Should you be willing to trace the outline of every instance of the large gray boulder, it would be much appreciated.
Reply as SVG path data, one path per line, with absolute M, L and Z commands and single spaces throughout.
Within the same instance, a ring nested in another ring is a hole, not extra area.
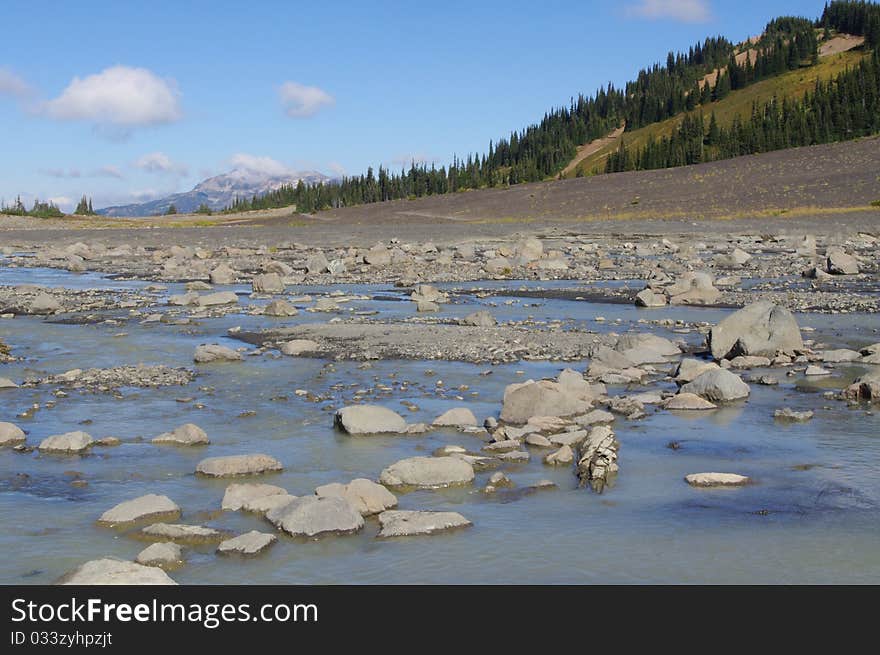
M 291 303 L 283 299 L 278 299 L 269 303 L 264 310 L 264 315 L 274 317 L 285 317 L 296 316 L 299 312 Z
M 439 427 L 470 427 L 477 426 L 478 422 L 472 411 L 465 407 L 459 407 L 448 410 L 433 420 L 432 425 Z
M 834 275 L 854 275 L 859 273 L 859 263 L 855 258 L 839 248 L 833 248 L 828 250 L 826 261 L 826 268 L 828 273 Z
M 272 457 L 264 454 L 247 454 L 243 455 L 213 457 L 204 459 L 197 464 L 196 473 L 210 477 L 227 477 L 243 475 L 252 475 L 280 471 L 284 468 L 279 461 Z
M 351 435 L 393 433 L 398 434 L 405 433 L 407 428 L 405 419 L 395 412 L 387 408 L 375 405 L 353 405 L 339 409 L 336 413 L 334 420 L 335 426 Z
M 74 431 L 72 432 L 50 436 L 45 439 L 39 444 L 38 449 L 43 452 L 63 454 L 75 454 L 83 452 L 93 445 L 94 440 L 89 434 L 82 431 Z
M 146 520 L 175 519 L 179 517 L 181 512 L 181 508 L 167 496 L 154 494 L 148 494 L 134 499 L 122 502 L 104 512 L 98 520 L 99 524 L 112 526 Z
M 241 354 L 230 348 L 217 344 L 202 344 L 197 347 L 194 354 L 194 362 L 199 363 L 226 362 L 241 361 L 243 358 Z
M 84 563 L 72 571 L 64 575 L 56 584 L 64 585 L 177 585 L 161 568 L 110 558 L 103 558 Z
M 364 516 L 376 514 L 397 506 L 399 499 L 386 488 L 368 479 L 358 478 L 345 485 L 338 483 L 333 483 L 316 487 L 315 494 L 320 497 L 341 497 L 347 500 Z
M 284 293 L 285 287 L 283 280 L 278 273 L 264 273 L 266 274 L 255 275 L 252 281 L 252 288 L 255 293 L 272 294 L 277 294 Z
M 221 263 L 210 272 L 210 280 L 212 284 L 220 285 L 231 284 L 235 283 L 237 275 L 235 271 L 225 263 Z
M 474 470 L 472 465 L 466 461 L 451 456 L 441 457 L 414 457 L 401 460 L 383 470 L 380 476 L 380 482 L 385 485 L 395 487 L 408 486 L 424 488 L 438 488 L 457 485 L 470 484 L 474 479 Z
M 267 512 L 266 518 L 277 527 L 293 536 L 313 537 L 326 534 L 344 534 L 356 532 L 363 528 L 364 520 L 360 512 L 346 499 L 338 496 L 303 496 L 295 499 L 281 507 Z
M 328 272 L 329 268 L 329 263 L 326 257 L 322 251 L 318 251 L 308 257 L 306 261 L 306 269 L 309 274 L 319 274 Z
M 583 413 L 589 409 L 590 403 L 569 392 L 557 382 L 545 380 L 535 382 L 530 380 L 524 383 L 509 385 L 505 390 L 503 403 L 500 418 L 507 423 L 518 424 L 526 423 L 532 416 L 547 416 L 562 417 Z
M 493 315 L 488 310 L 480 310 L 466 316 L 459 321 L 460 324 L 464 325 L 480 327 L 493 327 L 498 324 Z
M 43 315 L 54 314 L 62 309 L 61 304 L 51 295 L 41 292 L 33 298 L 28 307 L 28 313 L 38 315 Z
M 803 349 L 803 343 L 798 326 L 791 312 L 785 308 L 766 301 L 761 301 L 747 306 L 733 313 L 710 330 L 708 341 L 714 359 L 731 359 L 739 355 L 758 355 L 772 358 L 781 353 L 790 354 Z
M 750 392 L 749 386 L 737 375 L 725 369 L 721 368 L 707 371 L 696 377 L 693 381 L 681 386 L 681 393 L 692 393 L 712 402 L 727 402 L 747 397 Z
M 187 423 L 178 427 L 171 431 L 163 433 L 152 439 L 152 443 L 161 444 L 170 444 L 182 446 L 189 446 L 208 445 L 210 441 L 205 431 L 196 425 L 191 423 Z
M 421 535 L 426 535 L 472 525 L 470 521 L 457 512 L 415 511 L 390 510 L 381 513 L 378 518 L 381 528 L 377 536 L 381 538 Z

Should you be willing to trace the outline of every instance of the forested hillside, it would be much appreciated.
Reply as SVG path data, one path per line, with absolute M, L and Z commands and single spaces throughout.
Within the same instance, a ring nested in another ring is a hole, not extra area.
M 789 147 L 843 140 L 880 132 L 880 3 L 860 1 L 838 0 L 828 5 L 816 21 L 798 17 L 780 17 L 767 24 L 760 38 L 736 46 L 721 36 L 708 38 L 683 52 L 667 54 L 666 62 L 641 70 L 635 80 L 618 89 L 610 84 L 590 96 L 580 95 L 567 106 L 548 112 L 539 123 L 490 143 L 486 153 L 454 159 L 447 168 L 412 164 L 408 170 L 393 172 L 380 166 L 377 172 L 370 168 L 365 174 L 323 184 L 286 186 L 260 197 L 237 199 L 228 210 L 239 211 L 296 205 L 299 212 L 309 213 L 323 209 L 544 180 L 558 175 L 575 156 L 579 146 L 607 135 L 623 125 L 628 133 L 681 116 L 671 135 L 653 139 L 637 149 L 628 148 L 623 140 L 597 173 L 678 166 Z M 864 37 L 864 53 L 856 66 L 842 71 L 828 81 L 817 80 L 815 86 L 794 99 L 785 96 L 753 104 L 749 117 L 734 116 L 730 124 L 721 124 L 713 111 L 733 95 L 747 93 L 747 88 L 819 65 L 819 47 L 838 33 Z

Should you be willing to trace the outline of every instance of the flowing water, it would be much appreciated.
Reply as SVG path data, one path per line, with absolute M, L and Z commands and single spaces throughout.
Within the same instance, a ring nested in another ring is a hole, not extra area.
M 263 555 L 248 560 L 216 557 L 212 545 L 188 548 L 186 565 L 170 575 L 180 583 L 848 583 L 880 583 L 880 416 L 821 396 L 823 391 L 840 388 L 865 369 L 856 365 L 838 365 L 832 378 L 814 382 L 772 370 L 782 384 L 770 387 L 753 384 L 750 399 L 708 413 L 654 412 L 642 421 L 616 420 L 615 430 L 620 443 L 620 472 L 615 486 L 602 495 L 578 487 L 570 467 L 546 468 L 535 450 L 529 463 L 503 468 L 520 489 L 543 478 L 557 482 L 558 489 L 525 494 L 480 492 L 491 472 L 478 473 L 474 487 L 400 494 L 400 509 L 457 510 L 473 522 L 471 528 L 434 536 L 379 541 L 374 518 L 360 534 L 307 541 L 284 537 Z M 353 401 L 356 391 L 403 414 L 409 422 L 429 421 L 450 407 L 468 405 L 479 418 L 498 414 L 505 385 L 525 379 L 555 376 L 566 365 L 582 371 L 587 362 L 528 362 L 493 366 L 434 361 L 337 362 L 262 354 L 236 364 L 192 365 L 192 353 L 199 343 L 216 342 L 238 348 L 242 344 L 225 336 L 229 328 L 255 329 L 329 319 L 329 315 L 304 312 L 285 320 L 246 314 L 247 288 L 228 287 L 241 293 L 242 313 L 181 324 L 64 324 L 30 316 L 0 321 L 0 336 L 25 360 L 0 365 L 0 375 L 15 380 L 73 369 L 143 363 L 194 367 L 200 375 L 186 387 L 122 390 L 122 397 L 70 391 L 67 398 L 55 398 L 53 384 L 0 392 L 0 418 L 23 427 L 32 446 L 48 435 L 82 429 L 96 437 L 119 436 L 122 446 L 95 449 L 85 457 L 0 452 L 0 584 L 49 583 L 84 561 L 104 556 L 133 559 L 146 543 L 94 523 L 99 514 L 119 502 L 147 493 L 165 493 L 183 508 L 182 520 L 237 532 L 273 529 L 258 516 L 218 510 L 227 482 L 194 477 L 195 464 L 204 457 L 262 451 L 281 460 L 285 471 L 258 480 L 282 486 L 295 495 L 310 494 L 317 485 L 363 477 L 374 479 L 389 463 L 454 443 L 479 452 L 481 439 L 449 429 L 416 436 L 349 437 L 332 429 L 332 409 Z M 440 316 L 459 316 L 487 307 L 500 320 L 560 321 L 598 331 L 638 329 L 699 343 L 699 333 L 682 334 L 637 322 L 646 318 L 717 322 L 726 310 L 673 307 L 647 311 L 626 305 L 516 296 L 515 290 L 535 288 L 532 282 L 506 282 L 507 296 L 458 295 Z M 876 316 L 798 315 L 799 325 L 816 328 L 808 336 L 836 348 L 878 342 Z M 368 297 L 348 304 L 388 320 L 414 316 L 413 304 L 389 284 L 288 288 L 290 295 L 341 291 Z M 0 268 L 0 284 L 30 283 L 71 288 L 143 289 L 149 284 L 41 269 Z M 754 477 L 756 484 L 738 489 L 698 490 L 682 482 L 685 474 L 703 471 L 732 471 Z M 207 431 L 213 443 L 201 448 L 158 447 L 148 439 L 188 421 Z M 816 410 L 813 421 L 792 425 L 774 421 L 773 410 L 785 407 Z M 332 397 L 316 404 L 294 394 L 297 388 Z M 40 407 L 30 419 L 17 416 L 36 402 Z M 400 401 L 413 402 L 419 410 L 410 412 Z M 168 293 L 180 293 L 182 285 L 169 285 Z

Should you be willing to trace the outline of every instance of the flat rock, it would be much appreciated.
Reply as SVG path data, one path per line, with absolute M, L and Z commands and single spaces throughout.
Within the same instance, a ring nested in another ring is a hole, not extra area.
M 210 441 L 205 431 L 196 425 L 191 423 L 187 423 L 178 427 L 171 431 L 163 433 L 152 439 L 152 443 L 161 444 L 170 444 L 186 446 L 208 445 Z
M 401 460 L 383 470 L 380 476 L 380 482 L 387 486 L 410 486 L 424 488 L 437 488 L 471 483 L 474 479 L 474 468 L 470 463 L 454 456 L 442 457 L 414 457 Z
M 336 496 L 321 497 L 317 496 L 301 496 L 281 507 L 268 511 L 265 517 L 277 527 L 293 536 L 313 537 L 328 534 L 344 534 L 356 532 L 363 528 L 364 520 L 353 504 L 344 498 Z
M 391 433 L 405 433 L 407 428 L 405 419 L 394 411 L 378 405 L 353 405 L 342 408 L 336 412 L 334 420 L 336 427 L 352 435 Z
M 708 472 L 685 475 L 685 481 L 690 485 L 696 487 L 721 487 L 742 486 L 750 483 L 750 478 L 739 474 L 727 473 Z
M 180 515 L 182 509 L 167 496 L 154 494 L 148 494 L 134 499 L 122 502 L 104 512 L 98 520 L 99 524 L 116 525 L 146 520 L 169 519 L 177 519 Z
M 65 454 L 74 454 L 83 452 L 92 446 L 94 442 L 93 438 L 89 434 L 82 431 L 75 431 L 62 434 L 49 436 L 39 444 L 38 449 L 43 452 Z
M 135 559 L 136 563 L 146 566 L 161 567 L 159 568 L 167 569 L 179 567 L 183 562 L 182 550 L 180 546 L 172 542 L 158 542 L 148 546 L 139 553 Z
M 315 341 L 307 339 L 296 339 L 285 342 L 281 347 L 281 352 L 286 355 L 293 356 L 297 356 L 307 352 L 316 352 L 320 351 L 320 345 Z
M 380 530 L 377 536 L 383 538 L 422 535 L 426 535 L 472 525 L 470 521 L 457 512 L 389 510 L 379 514 Z
M 776 409 L 774 413 L 774 418 L 778 420 L 797 422 L 804 422 L 813 418 L 814 412 L 810 410 L 804 411 L 795 411 L 790 408 Z
M 572 449 L 569 445 L 563 445 L 556 451 L 545 456 L 544 459 L 544 463 L 551 466 L 571 464 L 574 459 L 574 453 Z
M 267 316 L 278 317 L 289 317 L 298 315 L 298 311 L 296 307 L 284 299 L 277 299 L 269 303 L 265 308 L 263 314 Z
M 66 585 L 177 585 L 162 569 L 132 562 L 109 558 L 103 558 L 86 562 L 63 576 L 57 584 Z
M 263 551 L 277 541 L 276 535 L 253 530 L 244 534 L 223 541 L 218 545 L 217 552 L 224 554 L 255 555 Z
M 241 455 L 215 457 L 207 458 L 199 462 L 196 468 L 196 473 L 211 477 L 222 477 L 260 474 L 270 472 L 280 471 L 284 468 L 279 461 L 272 457 L 264 454 L 247 454 Z
M 247 502 L 260 498 L 287 493 L 286 490 L 281 487 L 274 485 L 259 483 L 233 483 L 228 485 L 221 503 L 221 509 L 229 511 L 236 511 L 242 509 Z
M 183 543 L 207 543 L 223 540 L 223 533 L 217 530 L 203 526 L 183 524 L 172 524 L 159 522 L 148 526 L 141 530 L 141 534 L 147 537 Z
M 217 344 L 202 344 L 197 347 L 194 354 L 194 361 L 197 363 L 226 362 L 241 361 L 243 358 L 240 353 L 230 348 Z
M 670 398 L 664 402 L 664 407 L 669 410 L 680 410 L 684 411 L 699 410 L 707 410 L 716 409 L 717 405 L 693 393 L 686 392 L 682 392 Z
M 12 423 L 6 422 L 0 422 L 0 446 L 8 446 L 20 444 L 26 441 L 25 433 L 17 426 Z
M 319 497 L 342 497 L 349 501 L 362 516 L 377 514 L 398 505 L 398 498 L 383 486 L 367 479 L 358 478 L 345 485 L 338 483 L 334 483 L 317 487 L 314 493 Z

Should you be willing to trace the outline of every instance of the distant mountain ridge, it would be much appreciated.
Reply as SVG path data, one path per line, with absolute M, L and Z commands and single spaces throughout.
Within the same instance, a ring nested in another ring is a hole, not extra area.
M 203 180 L 190 191 L 171 195 L 148 202 L 106 207 L 96 211 L 99 215 L 122 217 L 148 216 L 166 213 L 172 203 L 180 214 L 194 212 L 200 205 L 205 204 L 213 210 L 220 210 L 230 205 L 237 198 L 249 198 L 259 196 L 289 184 L 295 185 L 301 180 L 307 184 L 316 184 L 329 181 L 333 178 L 316 171 L 292 172 L 288 174 L 274 175 L 243 168 L 237 168 L 232 171 Z

